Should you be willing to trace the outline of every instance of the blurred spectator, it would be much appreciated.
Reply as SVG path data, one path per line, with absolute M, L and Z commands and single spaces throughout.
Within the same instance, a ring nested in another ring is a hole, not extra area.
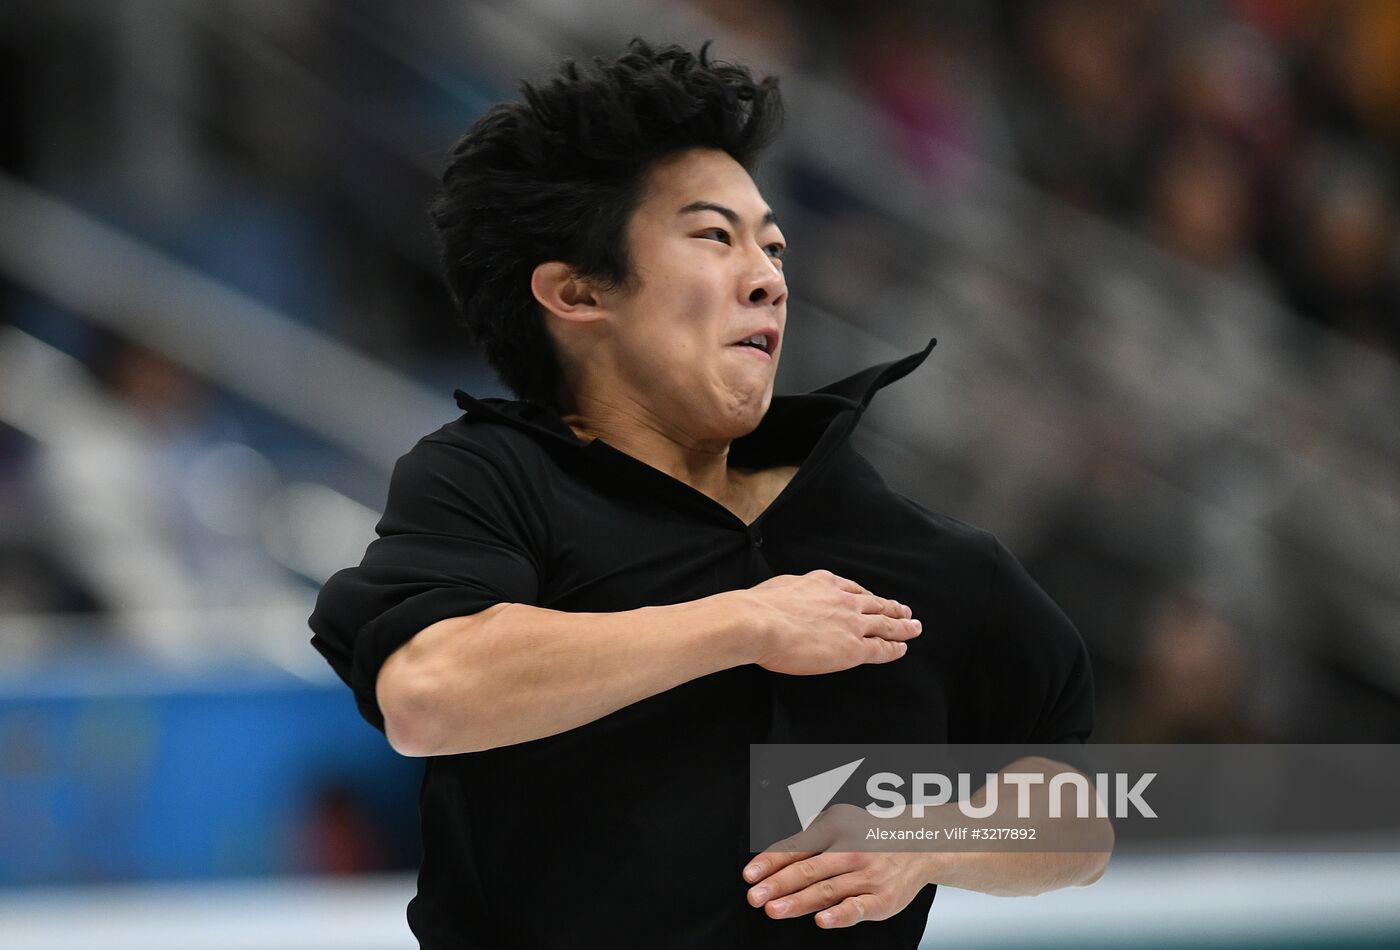
M 382 824 L 353 789 L 342 784 L 328 783 L 317 788 L 307 812 L 299 817 L 295 843 L 295 853 L 289 856 L 290 864 L 300 873 L 348 875 L 385 870 L 399 865 L 392 862 L 381 835 Z
M 1287 22 L 1287 40 L 1291 42 L 1299 108 L 1308 122 L 1323 132 L 1361 140 L 1373 140 L 1400 157 L 1400 69 L 1400 7 L 1389 0 L 1305 0 L 1280 6 L 1293 13 Z
M 1013 123 L 1023 168 L 1032 180 L 1057 196 L 1087 210 L 1122 215 L 1131 208 L 1151 118 L 1161 96 L 1161 77 L 1155 70 L 1153 42 L 1159 5 L 1146 0 L 1048 0 L 1011 4 L 1011 58 L 1018 68 L 1011 90 Z
M 1036 545 L 1023 553 L 1026 567 L 1076 623 L 1094 658 L 1097 700 L 1108 721 L 1125 704 L 1142 651 L 1141 641 L 1149 606 L 1164 581 L 1190 548 L 1189 525 L 1174 517 L 1171 508 L 1145 484 L 1140 441 L 1129 432 L 1106 429 L 1098 434 L 1081 471 L 1043 518 Z M 1148 536 L 1154 540 L 1150 548 L 1140 542 Z
M 1167 250 L 1210 270 L 1240 276 L 1249 266 L 1246 260 L 1253 226 L 1250 186 L 1234 153 L 1222 143 L 1202 136 L 1172 144 L 1161 158 L 1149 183 L 1144 229 Z
M 1129 707 L 1118 725 L 1117 741 L 1155 743 L 1237 743 L 1267 741 L 1270 737 L 1256 720 L 1253 670 L 1255 666 L 1235 628 L 1222 614 L 1184 592 L 1172 591 L 1157 598 L 1150 609 L 1139 659 L 1138 684 Z
M 201 384 L 166 359 L 118 338 L 111 338 L 100 362 L 100 388 L 76 361 L 52 363 L 44 373 L 37 358 L 10 364 L 30 398 L 20 410 L 38 435 L 24 489 L 46 515 L 44 534 L 54 553 L 132 641 L 160 653 L 187 656 L 210 655 L 203 624 L 195 622 L 190 610 L 243 609 L 305 599 L 306 589 L 264 553 L 258 540 L 262 505 L 278 482 L 268 461 L 243 443 L 239 423 L 221 411 Z M 221 650 L 247 649 L 248 644 L 218 644 Z
M 891 3 L 851 17 L 854 22 L 850 53 L 854 80 L 891 126 L 898 159 L 927 181 L 958 180 L 968 153 L 985 156 L 992 151 L 998 130 L 989 127 L 992 116 L 977 102 L 976 73 L 965 68 L 962 48 L 973 33 L 943 9 L 922 4 Z
M 1366 342 L 1400 354 L 1400 229 L 1397 225 L 1395 183 L 1384 164 L 1366 151 L 1322 139 L 1298 155 L 1293 166 L 1285 227 L 1280 229 L 1280 266 L 1290 302 L 1305 316 Z

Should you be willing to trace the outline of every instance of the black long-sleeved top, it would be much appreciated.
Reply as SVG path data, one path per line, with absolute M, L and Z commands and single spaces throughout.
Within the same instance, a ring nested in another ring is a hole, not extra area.
M 750 526 L 707 495 L 599 440 L 581 441 L 556 413 L 529 403 L 455 395 L 465 414 L 418 442 L 396 465 L 379 531 L 359 566 L 340 571 L 325 584 L 311 618 L 312 642 L 353 690 L 364 718 L 383 729 L 374 687 L 383 660 L 427 625 L 506 601 L 579 612 L 606 612 L 683 602 L 823 567 L 910 606 L 925 627 L 900 660 L 817 676 L 786 676 L 750 664 L 701 677 L 563 733 L 510 746 L 428 760 L 420 797 L 424 858 L 408 921 L 424 948 L 668 947 L 917 947 L 934 895 L 931 885 L 893 919 L 825 932 L 806 917 L 774 921 L 745 901 L 749 743 L 1045 743 L 1084 741 L 1092 726 L 1092 681 L 1085 648 L 1072 624 L 993 535 L 922 507 L 891 490 L 848 439 L 875 392 L 921 365 L 934 343 L 924 350 L 804 395 L 775 396 L 759 427 L 731 443 L 729 463 L 747 469 L 800 465 L 788 486 Z

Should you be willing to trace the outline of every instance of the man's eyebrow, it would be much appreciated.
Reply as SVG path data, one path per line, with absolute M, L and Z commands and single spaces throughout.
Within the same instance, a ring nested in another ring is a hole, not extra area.
M 695 201 L 685 206 L 678 211 L 680 215 L 704 211 L 712 211 L 721 214 L 737 228 L 740 223 L 739 215 L 734 211 L 724 206 L 708 201 Z M 775 214 L 770 208 L 760 221 L 760 227 L 776 223 Z

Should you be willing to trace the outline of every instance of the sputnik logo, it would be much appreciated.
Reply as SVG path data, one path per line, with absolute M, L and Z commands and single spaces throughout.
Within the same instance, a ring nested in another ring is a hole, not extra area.
M 843 785 L 863 762 L 862 758 L 789 785 L 788 790 L 802 828 L 805 832 L 814 819 L 823 811 Z

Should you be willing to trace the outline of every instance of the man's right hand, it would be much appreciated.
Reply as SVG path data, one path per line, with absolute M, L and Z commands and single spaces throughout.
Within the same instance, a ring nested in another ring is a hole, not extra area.
M 876 596 L 857 583 L 826 570 L 815 570 L 802 575 L 778 575 L 747 590 L 731 592 L 746 601 L 744 606 L 760 632 L 759 665 L 775 672 L 794 675 L 810 675 L 841 671 L 861 664 L 889 662 L 905 655 L 908 640 L 921 634 L 921 622 L 913 619 L 911 609 L 896 601 Z

